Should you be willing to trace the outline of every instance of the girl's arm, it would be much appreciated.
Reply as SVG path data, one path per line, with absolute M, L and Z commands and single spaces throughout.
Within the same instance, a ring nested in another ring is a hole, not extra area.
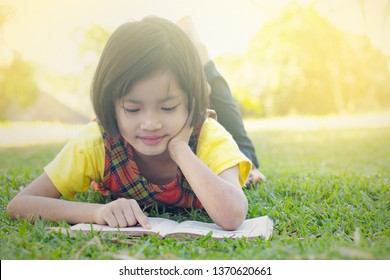
M 60 199 L 61 195 L 56 188 L 47 175 L 44 173 L 34 181 L 11 200 L 7 207 L 7 212 L 11 218 L 25 218 L 33 221 L 40 218 L 47 220 L 54 220 L 56 221 L 63 220 L 73 224 L 84 222 L 102 224 L 107 224 L 112 227 L 120 227 L 131 226 L 139 223 L 146 228 L 149 227 L 147 218 L 140 208 L 136 200 L 120 199 L 107 204 L 102 204 L 79 202 L 68 201 Z
M 242 223 L 247 215 L 248 203 L 246 197 L 239 183 L 239 169 L 237 165 L 225 171 L 218 175 L 211 171 L 192 151 L 185 141 L 176 141 L 170 145 L 170 151 L 172 159 L 177 163 L 181 170 L 205 209 L 213 221 L 218 225 L 227 230 L 236 230 Z

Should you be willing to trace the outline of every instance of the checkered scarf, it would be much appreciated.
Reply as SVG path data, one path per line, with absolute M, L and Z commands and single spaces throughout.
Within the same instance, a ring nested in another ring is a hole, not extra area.
M 120 136 L 116 137 L 112 137 L 107 134 L 102 126 L 99 124 L 101 132 L 103 137 L 105 149 L 105 162 L 104 177 L 101 183 L 92 182 L 93 188 L 101 193 L 106 198 L 113 200 L 120 198 L 130 198 L 134 199 L 142 206 L 149 205 L 155 202 L 160 205 L 170 205 L 185 208 L 202 208 L 202 205 L 179 168 L 174 181 L 166 185 L 158 185 L 150 183 L 139 171 L 133 156 L 133 147 Z M 189 145 L 194 153 L 196 153 L 197 142 L 201 126 L 196 129 L 194 129 L 189 141 Z M 174 195 L 167 195 L 170 191 Z

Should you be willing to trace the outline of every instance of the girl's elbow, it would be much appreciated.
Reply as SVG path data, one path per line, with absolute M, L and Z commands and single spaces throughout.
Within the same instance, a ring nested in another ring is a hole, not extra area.
M 245 219 L 245 216 L 241 216 L 243 217 L 238 217 L 226 219 L 225 221 L 221 221 L 220 226 L 223 230 L 229 231 L 233 231 L 238 229 L 242 224 Z
M 221 223 L 220 226 L 223 230 L 229 231 L 233 231 L 238 229 L 242 223 L 243 223 L 244 219 L 240 220 L 236 219 L 238 220 L 232 220 Z
M 7 215 L 12 218 L 17 218 L 18 215 L 16 210 L 17 208 L 16 204 L 18 203 L 15 202 L 15 198 L 11 200 L 8 204 L 6 210 Z
M 224 212 L 227 213 L 221 218 L 219 226 L 223 228 L 225 230 L 232 231 L 237 229 L 241 226 L 244 221 L 246 217 L 248 208 L 248 204 L 246 200 L 245 199 L 245 203 L 242 206 L 237 208 L 232 211 L 228 211 Z
M 18 218 L 22 217 L 22 211 L 23 205 L 26 205 L 25 200 L 24 202 L 22 198 L 21 200 L 21 196 L 22 195 L 18 194 L 8 203 L 6 210 L 7 215 L 11 218 L 17 219 Z

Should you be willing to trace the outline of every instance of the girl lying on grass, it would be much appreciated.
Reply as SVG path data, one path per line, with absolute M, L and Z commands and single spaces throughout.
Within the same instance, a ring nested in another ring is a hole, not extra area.
M 147 217 L 141 207 L 155 203 L 187 208 L 204 208 L 213 221 L 226 230 L 233 230 L 240 226 L 247 214 L 248 203 L 242 189 L 251 170 L 251 162 L 240 150 L 230 134 L 216 121 L 207 115 L 209 97 L 207 83 L 197 50 L 187 35 L 176 25 L 166 20 L 154 17 L 148 17 L 139 22 L 125 23 L 114 32 L 105 46 L 93 80 L 91 94 L 97 120 L 90 123 L 81 132 L 79 136 L 69 141 L 53 161 L 44 168 L 44 173 L 11 200 L 7 209 L 10 217 L 31 219 L 64 220 L 72 224 L 83 222 L 106 224 L 112 227 L 124 227 L 139 224 L 146 228 L 150 227 Z M 106 204 L 89 203 L 61 200 L 61 196 L 72 198 L 78 193 L 86 192 L 90 186 L 112 201 Z

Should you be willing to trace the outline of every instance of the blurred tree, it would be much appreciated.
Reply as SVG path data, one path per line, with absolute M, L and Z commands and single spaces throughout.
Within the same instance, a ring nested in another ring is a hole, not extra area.
M 12 9 L 7 6 L 2 4 L 0 4 L 0 28 L 5 24 L 12 13 Z
M 92 53 L 98 56 L 99 57 L 103 50 L 105 44 L 108 39 L 110 32 L 105 29 L 101 26 L 96 24 L 93 24 L 85 30 L 83 30 L 83 39 L 81 43 L 80 48 L 81 54 L 85 54 L 84 55 Z
M 23 60 L 19 54 L 15 53 L 13 60 L 10 66 L 0 68 L 0 120 L 5 119 L 6 115 L 6 109 L 11 103 L 15 102 L 22 106 L 22 107 L 26 107 L 34 103 L 39 93 L 39 89 L 35 81 L 34 74 L 34 69 L 31 64 Z
M 90 102 L 89 94 L 90 90 L 90 85 L 102 51 L 110 33 L 104 27 L 94 24 L 87 27 L 77 27 L 72 34 L 71 41 L 77 44 L 77 58 L 78 70 L 62 74 L 55 71 L 47 70 L 43 73 L 45 81 L 47 82 L 48 91 L 57 99 L 66 104 L 73 109 L 78 111 L 86 115 L 93 116 L 93 111 Z
M 360 8 L 364 23 L 364 32 L 370 40 L 373 45 L 389 55 L 390 55 L 389 45 L 390 43 L 390 5 L 390 0 L 355 0 Z
M 33 104 L 37 97 L 39 92 L 38 86 L 35 81 L 33 65 L 23 60 L 20 54 L 14 52 L 12 63 L 8 66 L 0 66 L 0 120 L 6 119 L 6 109 L 11 103 L 15 102 L 24 107 Z M 8 7 L 2 5 L 0 8 L 0 29 L 6 23 L 11 11 Z
M 251 102 L 241 103 L 244 115 L 263 116 L 284 115 L 294 113 L 304 114 L 353 113 L 384 109 L 388 109 L 390 105 L 390 73 L 387 67 L 389 59 L 378 50 L 373 48 L 366 36 L 353 35 L 341 31 L 320 15 L 310 6 L 306 8 L 295 6 L 283 13 L 281 17 L 266 24 L 253 38 L 246 54 L 241 60 L 237 58 L 221 57 L 216 61 L 228 75 L 237 99 L 240 102 L 249 98 Z M 257 110 L 250 106 L 251 103 L 257 105 Z

